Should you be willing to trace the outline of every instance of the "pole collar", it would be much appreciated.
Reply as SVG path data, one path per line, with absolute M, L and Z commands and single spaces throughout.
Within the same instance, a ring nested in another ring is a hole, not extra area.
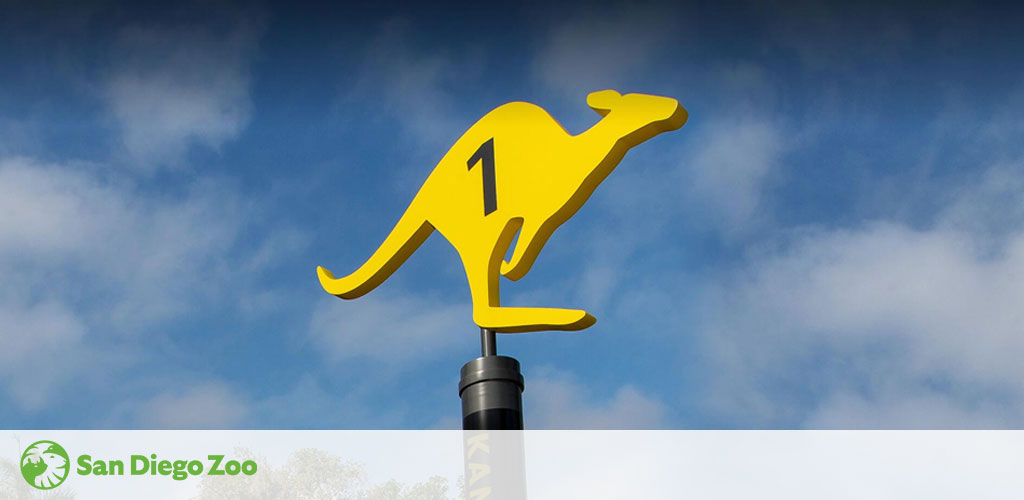
M 490 380 L 511 382 L 518 386 L 520 392 L 524 390 L 524 379 L 520 371 L 520 364 L 516 359 L 505 356 L 484 356 L 472 360 L 464 365 L 461 370 L 461 379 L 459 385 L 459 397 L 470 385 Z

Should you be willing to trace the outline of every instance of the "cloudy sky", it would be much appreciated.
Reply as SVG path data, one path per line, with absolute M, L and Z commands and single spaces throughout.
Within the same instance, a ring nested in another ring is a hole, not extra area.
M 526 422 L 529 428 L 927 428 L 1021 427 L 1024 423 L 1024 46 L 1023 13 L 948 3 L 918 7 L 719 3 L 671 6 L 637 3 L 574 7 L 548 2 L 482 10 L 447 7 L 366 10 L 267 4 L 246 8 L 211 2 L 145 9 L 103 2 L 87 7 L 48 8 L 15 3 L 0 14 L 0 428 L 455 428 L 459 426 L 458 369 L 479 351 L 464 274 L 454 249 L 436 233 L 386 284 L 357 301 L 341 301 L 323 292 L 313 272 L 317 264 L 342 272 L 360 265 L 387 234 L 437 161 L 472 122 L 501 103 L 520 99 L 542 105 L 575 134 L 600 119 L 584 104 L 587 92 L 608 88 L 676 97 L 691 112 L 687 125 L 633 149 L 575 218 L 556 232 L 526 279 L 501 283 L 504 304 L 584 308 L 599 318 L 586 332 L 501 335 L 498 350 L 524 363 Z

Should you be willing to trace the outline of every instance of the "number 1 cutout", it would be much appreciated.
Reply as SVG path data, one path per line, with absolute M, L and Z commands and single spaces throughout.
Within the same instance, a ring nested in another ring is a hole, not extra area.
M 482 162 L 483 166 L 482 179 L 483 183 L 484 215 L 488 215 L 497 210 L 495 168 L 494 151 L 494 139 L 492 138 L 483 143 L 467 162 L 468 170 L 471 170 L 478 162 Z

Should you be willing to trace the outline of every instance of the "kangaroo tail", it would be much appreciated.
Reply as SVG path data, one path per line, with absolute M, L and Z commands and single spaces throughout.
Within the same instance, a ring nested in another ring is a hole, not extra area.
M 369 292 L 378 286 L 397 270 L 426 239 L 435 228 L 421 216 L 410 206 L 391 232 L 380 246 L 364 264 L 351 274 L 336 279 L 330 270 L 317 266 L 318 277 L 323 288 L 329 293 L 344 299 L 355 299 Z

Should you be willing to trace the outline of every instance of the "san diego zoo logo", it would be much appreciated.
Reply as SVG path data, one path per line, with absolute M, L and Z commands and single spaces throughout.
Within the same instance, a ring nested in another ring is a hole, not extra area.
M 55 488 L 64 482 L 69 473 L 69 458 L 67 452 L 57 443 L 45 440 L 36 442 L 28 447 L 22 455 L 20 466 L 23 477 L 32 486 L 38 489 L 47 490 Z
M 94 458 L 89 454 L 80 454 L 74 462 L 75 467 L 74 472 L 80 476 L 140 476 L 145 475 L 168 478 L 179 482 L 193 476 L 254 476 L 258 468 L 254 460 L 233 460 L 221 454 L 209 454 L 206 459 L 170 460 L 160 459 L 156 453 L 151 454 L 131 454 L 128 460 L 118 459 L 107 460 Z M 44 440 L 33 443 L 25 450 L 21 458 L 20 466 L 23 477 L 30 486 L 41 490 L 49 490 L 60 486 L 67 478 L 71 471 L 72 461 L 65 449 L 53 441 Z

